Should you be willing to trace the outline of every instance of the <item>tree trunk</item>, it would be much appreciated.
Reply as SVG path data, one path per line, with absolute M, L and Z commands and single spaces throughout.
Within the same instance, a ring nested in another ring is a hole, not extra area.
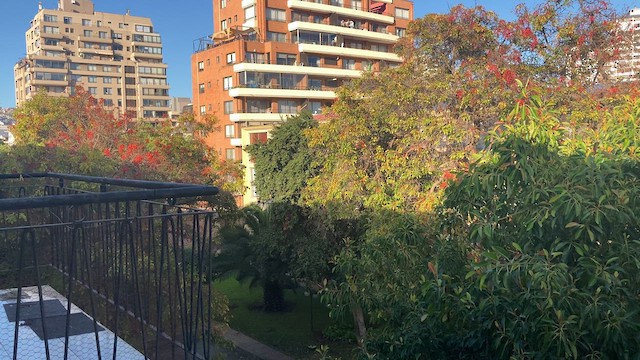
M 285 307 L 284 296 L 283 290 L 278 281 L 273 280 L 269 280 L 264 283 L 263 290 L 264 310 L 270 312 L 278 312 L 283 311 Z
M 356 335 L 357 341 L 359 346 L 364 348 L 365 338 L 366 340 L 367 331 L 363 311 L 359 304 L 352 304 L 351 309 L 354 321 L 356 328 Z

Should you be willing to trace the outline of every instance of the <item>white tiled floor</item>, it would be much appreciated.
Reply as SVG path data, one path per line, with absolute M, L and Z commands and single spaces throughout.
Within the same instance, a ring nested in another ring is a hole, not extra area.
M 46 360 L 45 344 L 32 329 L 26 326 L 19 326 L 17 359 L 34 360 Z M 67 359 L 72 360 L 98 359 L 95 333 L 90 333 L 70 337 L 68 347 L 69 351 Z M 9 321 L 2 305 L 17 302 L 13 299 L 0 301 L 0 360 L 13 359 L 15 323 Z M 104 326 L 105 330 L 99 332 L 100 353 L 102 359 L 113 359 L 113 348 L 116 336 Z M 145 359 L 143 355 L 122 339 L 117 338 L 117 354 L 116 359 L 129 360 Z M 50 359 L 64 359 L 65 338 L 48 340 Z M 66 299 L 49 286 L 43 286 L 43 300 L 58 299 L 66 307 L 67 303 Z M 23 298 L 21 302 L 38 301 L 38 291 L 36 287 L 22 288 Z M 82 312 L 78 307 L 72 304 L 71 313 Z M 15 293 L 15 289 L 9 290 L 0 290 L 0 297 L 12 291 Z

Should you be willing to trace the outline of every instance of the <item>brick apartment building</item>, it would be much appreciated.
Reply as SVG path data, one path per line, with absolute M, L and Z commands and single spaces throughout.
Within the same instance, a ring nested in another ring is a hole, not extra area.
M 245 184 L 248 189 L 239 203 L 245 205 L 258 200 L 253 188 L 254 168 L 247 154 L 242 151 L 243 147 L 257 141 L 265 141 L 273 125 L 286 120 L 287 117 L 305 110 L 318 114 L 336 99 L 335 90 L 344 83 L 360 76 L 363 71 L 378 71 L 390 66 L 396 66 L 403 61 L 393 51 L 394 44 L 404 33 L 413 16 L 413 2 L 406 0 L 213 0 L 214 34 L 198 44 L 192 57 L 193 108 L 199 118 L 207 114 L 216 115 L 220 129 L 207 139 L 209 145 L 217 151 L 222 159 L 242 162 L 245 167 Z

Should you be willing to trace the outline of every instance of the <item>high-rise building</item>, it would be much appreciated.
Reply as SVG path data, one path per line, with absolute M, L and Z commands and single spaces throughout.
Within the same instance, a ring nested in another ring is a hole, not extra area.
M 621 34 L 620 53 L 617 60 L 610 64 L 610 75 L 613 80 L 624 81 L 634 81 L 639 79 L 640 71 L 640 8 L 631 8 L 625 16 L 621 17 L 618 21 L 618 27 Z
M 212 114 L 218 118 L 220 131 L 212 134 L 207 143 L 216 150 L 221 158 L 243 162 L 245 166 L 245 183 L 248 189 L 241 202 L 245 204 L 257 201 L 252 184 L 254 170 L 249 157 L 241 151 L 244 145 L 267 139 L 270 127 L 303 110 L 318 114 L 336 98 L 335 90 L 344 83 L 361 76 L 363 71 L 378 71 L 401 63 L 402 59 L 393 52 L 393 46 L 404 33 L 413 16 L 413 2 L 408 0 L 213 0 L 214 35 L 196 45 L 192 60 L 193 104 L 197 116 Z
M 169 88 L 166 75 L 167 65 L 163 63 L 161 36 L 156 32 L 150 19 L 127 14 L 113 14 L 94 11 L 94 3 L 90 0 L 59 0 L 57 9 L 44 9 L 41 4 L 26 33 L 26 57 L 18 62 L 14 68 L 16 105 L 21 104 L 32 97 L 39 89 L 44 88 L 51 96 L 68 96 L 75 93 L 77 84 L 81 86 L 93 96 L 104 101 L 104 106 L 117 108 L 122 113 L 138 119 L 153 120 L 167 117 L 169 110 Z

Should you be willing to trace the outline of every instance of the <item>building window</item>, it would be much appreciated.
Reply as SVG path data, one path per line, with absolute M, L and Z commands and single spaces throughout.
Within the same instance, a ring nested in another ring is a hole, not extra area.
M 233 86 L 233 81 L 232 77 L 227 77 L 223 78 L 223 90 L 228 90 L 232 88 Z
M 57 22 L 57 17 L 58 16 L 54 15 L 45 14 L 43 18 L 44 21 L 47 22 Z
M 235 149 L 231 148 L 233 149 L 226 149 L 226 160 L 230 160 L 231 161 L 235 160 Z
M 266 16 L 267 20 L 274 21 L 279 21 L 283 22 L 286 21 L 286 14 L 285 10 L 272 8 L 267 8 L 266 12 Z
M 85 26 L 91 26 L 92 24 L 91 20 L 89 19 L 82 19 L 82 25 Z
M 336 57 L 328 57 L 324 58 L 324 64 L 327 65 L 336 66 L 338 63 L 338 58 Z
M 204 63 L 205 62 L 201 61 L 199 62 L 198 63 L 198 71 L 203 71 L 204 69 Z
M 99 31 L 98 33 L 98 37 L 104 39 L 108 38 L 108 33 L 104 31 Z
M 150 33 L 154 31 L 153 30 L 151 26 L 143 25 L 135 25 L 135 31 L 140 32 L 146 33 Z
M 83 32 L 83 36 L 86 37 L 92 37 L 92 31 L 90 30 L 84 30 Z
M 395 30 L 396 36 L 403 37 L 404 37 L 406 33 L 406 29 L 402 28 L 396 28 Z
M 294 54 L 282 53 L 277 53 L 276 56 L 276 63 L 280 65 L 294 65 L 298 57 Z
M 103 79 L 103 83 L 106 84 L 111 84 L 112 82 L 112 78 L 110 77 L 104 77 Z
M 320 65 L 320 57 L 316 56 L 308 56 L 307 59 L 310 67 L 319 67 Z
M 205 85 L 206 84 L 202 83 L 198 85 L 199 90 L 199 94 L 200 92 L 201 94 L 205 92 Z
M 88 90 L 91 95 L 96 95 L 97 93 L 97 88 L 95 87 L 89 87 Z
M 227 0 L 221 0 L 220 5 L 221 8 L 225 8 L 227 5 Z
M 64 17 L 63 20 L 64 24 L 71 24 L 72 22 L 72 18 L 70 17 Z
M 225 137 L 228 138 L 234 138 L 235 136 L 235 125 L 225 125 Z
M 353 59 L 343 59 L 343 69 L 347 69 L 354 70 L 356 69 L 356 61 Z
M 311 101 L 313 102 L 309 102 L 309 109 L 312 113 L 313 114 L 320 114 L 322 110 L 322 104 L 323 103 L 319 102 Z
M 205 105 L 201 105 L 200 108 L 200 114 L 202 115 L 206 114 L 206 107 Z
M 255 6 L 250 6 L 244 10 L 244 13 L 245 21 L 247 21 L 251 20 L 255 18 Z
M 286 41 L 286 37 L 285 33 L 283 33 L 267 31 L 267 41 L 284 42 Z
M 112 99 L 104 99 L 104 106 L 108 106 L 109 107 L 113 106 L 113 104 L 114 104 Z
M 103 91 L 104 95 L 112 95 L 112 88 L 104 88 Z
M 97 83 L 97 77 L 95 76 L 88 76 L 88 83 Z
M 401 19 L 409 19 L 409 9 L 397 8 L 395 8 L 395 17 Z
M 236 59 L 236 53 L 234 52 L 226 55 L 226 58 L 227 64 L 231 64 L 235 63 Z
M 250 136 L 250 144 L 259 144 L 266 143 L 268 139 L 268 135 L 267 132 L 260 132 L 258 133 L 251 133 Z
M 225 19 L 221 21 L 221 30 L 226 30 L 227 28 L 227 20 Z
M 48 26 L 44 26 L 43 28 L 43 32 L 45 33 L 54 34 L 58 34 L 59 32 L 59 28 L 57 27 Z
M 289 100 L 279 100 L 278 103 L 278 112 L 281 113 L 297 113 L 297 104 L 295 101 Z
M 97 66 L 93 64 L 91 64 L 87 65 L 88 72 L 89 71 L 97 71 Z
M 224 114 L 232 114 L 233 112 L 233 101 L 225 101 L 224 104 Z
M 351 8 L 354 9 L 359 10 L 363 10 L 362 4 L 362 0 L 351 0 Z

